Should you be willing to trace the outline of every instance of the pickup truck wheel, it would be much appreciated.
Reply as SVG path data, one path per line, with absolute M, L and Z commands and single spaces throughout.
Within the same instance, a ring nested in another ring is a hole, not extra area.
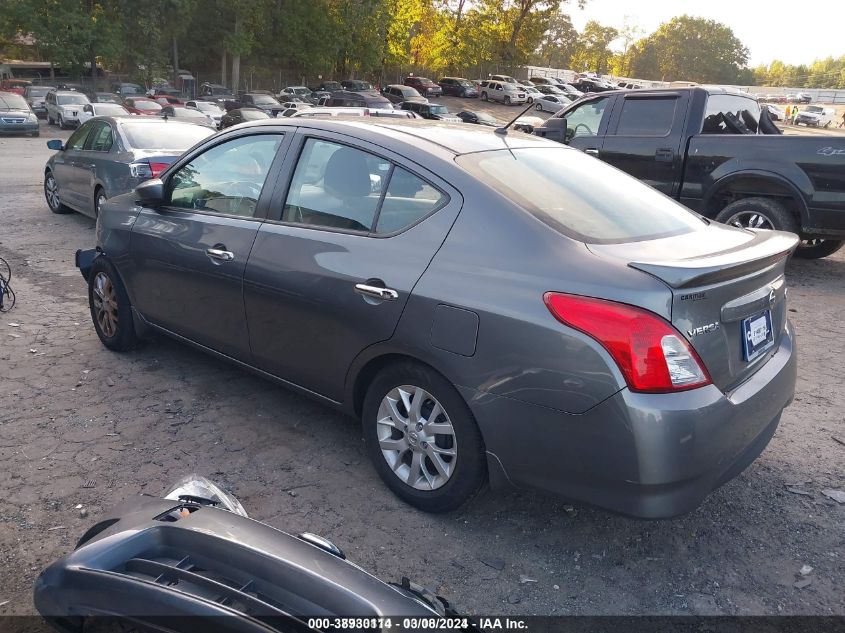
M 757 229 L 778 230 L 797 233 L 799 228 L 796 220 L 783 204 L 773 199 L 756 197 L 751 197 L 738 200 L 728 205 L 715 217 L 716 221 L 736 227 Z
M 830 255 L 836 252 L 845 245 L 845 240 L 811 239 L 806 240 L 802 240 L 795 252 L 796 257 L 807 259 L 819 259 Z

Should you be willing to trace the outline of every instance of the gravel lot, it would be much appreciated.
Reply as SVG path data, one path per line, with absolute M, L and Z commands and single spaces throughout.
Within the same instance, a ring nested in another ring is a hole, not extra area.
M 161 338 L 126 356 L 107 351 L 97 340 L 88 315 L 85 284 L 72 264 L 75 248 L 93 246 L 93 221 L 80 215 L 51 215 L 42 193 L 43 166 L 50 153 L 45 138 L 69 135 L 43 125 L 41 139 L 0 138 L 0 253 L 13 267 L 18 306 L 0 317 L 0 545 L 0 614 L 32 614 L 31 588 L 40 569 L 71 548 L 80 534 L 110 505 L 139 492 L 159 494 L 174 480 L 189 472 L 205 473 L 233 490 L 254 517 L 291 532 L 310 530 L 333 539 L 355 561 L 388 581 L 407 576 L 440 592 L 471 613 L 516 614 L 845 614 L 845 508 L 821 495 L 822 488 L 845 489 L 845 447 L 831 436 L 845 440 L 843 366 L 845 351 L 845 253 L 814 262 L 794 261 L 789 265 L 790 310 L 799 338 L 800 362 L 798 392 L 768 450 L 742 475 L 711 495 L 699 510 L 673 521 L 640 522 L 533 493 L 482 494 L 458 514 L 431 517 L 403 505 L 381 484 L 365 455 L 357 424 L 311 401 L 173 342 Z M 794 588 L 801 566 L 813 566 L 808 587 Z M 484 105 L 500 114 L 518 109 Z

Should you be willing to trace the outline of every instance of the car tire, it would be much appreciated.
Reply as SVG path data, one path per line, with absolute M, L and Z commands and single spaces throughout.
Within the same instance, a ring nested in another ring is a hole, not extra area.
M 538 111 L 542 112 L 543 110 L 543 108 L 542 103 L 539 102 L 535 105 L 535 109 Z
M 389 365 L 378 374 L 369 386 L 363 405 L 363 431 L 368 452 L 379 475 L 388 487 L 405 502 L 423 511 L 437 513 L 453 511 L 471 499 L 481 488 L 487 477 L 486 454 L 482 438 L 471 411 L 457 390 L 442 376 L 427 366 L 409 361 Z M 429 424 L 437 426 L 443 433 L 428 432 Z M 432 411 L 439 406 L 441 412 L 432 419 Z M 416 413 L 414 406 L 417 397 L 421 400 Z M 431 459 L 436 454 L 440 467 Z M 398 447 L 384 450 L 385 445 Z
M 53 119 L 48 113 L 46 117 L 47 119 L 47 124 L 51 126 L 55 124 Z
M 94 217 L 98 219 L 102 203 L 107 200 L 103 187 L 99 186 L 95 188 L 94 195 Z
M 511 104 L 511 99 L 509 96 L 505 95 L 504 100 L 504 104 L 510 106 Z
M 62 204 L 59 195 L 59 189 L 58 184 L 50 170 L 45 173 L 44 188 L 45 198 L 51 211 L 56 214 L 64 214 L 71 213 L 72 209 Z
M 845 244 L 845 240 L 839 240 L 820 239 L 816 240 L 802 240 L 795 252 L 795 257 L 806 259 L 818 259 L 826 257 L 833 254 L 841 249 Z
M 488 102 L 488 96 L 486 92 L 482 92 L 481 95 L 481 99 L 486 102 L 487 100 Z
M 783 204 L 770 198 L 751 197 L 738 200 L 728 205 L 715 217 L 716 221 L 743 228 L 773 229 L 795 233 L 800 229 L 796 219 Z
M 66 127 L 65 123 L 61 114 L 59 114 L 57 122 L 58 127 L 62 130 L 66 128 Z
M 90 269 L 88 278 L 89 282 L 88 287 L 89 308 L 96 333 L 104 346 L 111 350 L 121 352 L 129 351 L 138 345 L 139 340 L 135 332 L 130 303 L 125 288 L 114 267 L 102 254 L 95 259 Z
M 527 103 L 530 104 L 532 104 L 534 100 L 533 97 L 528 97 L 527 99 Z

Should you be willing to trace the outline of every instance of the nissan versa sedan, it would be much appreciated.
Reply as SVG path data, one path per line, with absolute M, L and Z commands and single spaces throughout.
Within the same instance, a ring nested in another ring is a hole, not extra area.
M 93 327 L 106 348 L 130 350 L 147 331 L 166 333 L 359 417 L 370 458 L 387 486 L 408 503 L 429 512 L 449 511 L 469 500 L 482 484 L 536 488 L 638 517 L 670 517 L 696 508 L 710 491 L 740 473 L 767 445 L 793 395 L 796 377 L 794 334 L 787 318 L 784 268 L 798 241 L 791 233 L 742 229 L 712 223 L 609 165 L 550 141 L 512 131 L 504 135 L 480 126 L 457 126 L 428 121 L 296 118 L 249 122 L 200 142 L 157 177 L 101 205 L 95 249 L 77 252 L 77 263 L 88 282 Z
M 45 196 L 51 211 L 58 214 L 76 211 L 97 218 L 102 203 L 110 197 L 129 192 L 140 183 L 157 176 L 185 150 L 214 132 L 208 126 L 170 120 L 122 116 L 98 116 L 82 124 L 65 143 L 57 139 L 49 141 L 46 145 L 57 152 L 46 162 L 44 177 Z

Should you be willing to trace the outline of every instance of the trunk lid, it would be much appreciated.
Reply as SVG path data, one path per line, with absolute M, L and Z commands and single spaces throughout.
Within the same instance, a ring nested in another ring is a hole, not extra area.
M 671 322 L 697 352 L 716 386 L 725 391 L 732 390 L 762 366 L 778 349 L 786 324 L 786 286 L 784 276 L 785 264 L 799 241 L 794 234 L 775 231 L 749 231 L 714 224 L 703 230 L 669 238 L 621 244 L 589 245 L 590 250 L 599 255 L 623 260 L 627 265 L 659 279 L 672 290 Z

